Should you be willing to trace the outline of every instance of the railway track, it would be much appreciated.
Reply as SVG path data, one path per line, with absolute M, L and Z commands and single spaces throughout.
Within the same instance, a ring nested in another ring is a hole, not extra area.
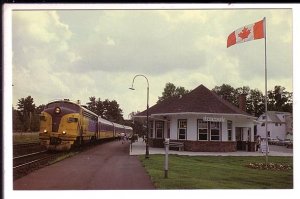
M 32 153 L 37 152 L 44 150 L 45 150 L 45 147 L 40 145 L 40 143 L 36 142 L 32 143 L 28 143 L 16 144 L 13 145 L 13 156 L 16 157 L 23 155 Z
M 24 143 L 14 144 L 13 147 L 16 148 L 21 148 L 35 146 L 41 144 L 38 142 L 27 142 L 29 143 Z
M 50 163 L 63 156 L 65 156 L 69 153 L 52 153 L 45 150 L 41 150 L 43 151 L 39 151 L 22 155 L 14 157 L 13 160 L 13 174 L 14 180 L 21 177 L 26 175 L 33 171 L 43 167 L 50 164 Z
M 29 143 L 13 145 L 13 179 L 15 180 L 28 174 L 35 170 L 42 168 L 59 160 L 61 160 L 74 155 L 83 151 L 88 150 L 96 145 L 100 144 L 108 141 L 107 140 L 92 144 L 87 144 L 73 149 L 69 151 L 63 152 L 53 152 L 47 151 L 45 147 L 42 146 L 38 143 Z
M 29 164 L 31 164 L 39 161 L 45 159 L 43 158 L 47 158 L 48 156 L 46 152 L 47 152 L 45 149 L 44 151 L 40 151 L 32 153 L 19 156 L 13 158 L 13 169 L 14 169 L 25 166 Z

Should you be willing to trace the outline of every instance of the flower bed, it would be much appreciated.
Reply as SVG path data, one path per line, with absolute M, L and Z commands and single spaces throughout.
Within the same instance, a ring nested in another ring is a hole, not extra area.
M 246 167 L 255 169 L 266 170 L 272 170 L 281 171 L 292 170 L 293 168 L 293 166 L 292 165 L 277 163 L 270 163 L 266 165 L 265 163 L 250 163 L 244 166 L 246 166 Z

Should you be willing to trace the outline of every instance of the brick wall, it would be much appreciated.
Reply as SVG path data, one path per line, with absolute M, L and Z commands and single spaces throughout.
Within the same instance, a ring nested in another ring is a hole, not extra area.
M 184 141 L 184 147 L 185 151 L 205 152 L 232 152 L 236 151 L 236 142 L 231 141 L 225 142 L 213 141 Z
M 184 144 L 184 149 L 185 151 L 204 152 L 233 152 L 237 151 L 237 143 L 234 141 L 187 141 L 169 140 L 172 142 L 183 142 Z M 151 147 L 160 148 L 164 148 L 164 139 L 149 139 L 149 146 Z M 255 151 L 255 142 L 248 142 L 248 151 Z M 244 145 L 243 150 L 245 150 L 246 149 Z M 246 144 L 246 142 L 242 144 Z

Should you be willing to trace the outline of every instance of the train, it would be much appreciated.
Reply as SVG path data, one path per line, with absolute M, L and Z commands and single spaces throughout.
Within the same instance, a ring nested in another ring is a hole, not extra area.
M 102 118 L 82 105 L 78 102 L 72 102 L 67 99 L 62 100 L 55 100 L 47 104 L 40 115 L 40 127 L 39 138 L 41 145 L 45 146 L 47 150 L 56 151 L 68 151 L 73 147 L 82 145 L 86 143 L 92 143 L 101 140 L 114 139 L 123 136 L 131 137 L 133 132 L 132 127 L 112 122 Z

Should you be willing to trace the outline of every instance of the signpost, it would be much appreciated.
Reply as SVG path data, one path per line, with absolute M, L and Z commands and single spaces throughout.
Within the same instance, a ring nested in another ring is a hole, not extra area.
M 266 142 L 267 141 L 263 141 L 262 143 L 261 141 L 261 148 L 260 146 L 261 153 L 267 153 L 265 152 L 269 153 L 269 147 Z
M 164 141 L 165 147 L 165 157 L 164 172 L 164 178 L 168 178 L 168 160 L 169 146 L 169 138 L 165 138 L 165 143 Z

